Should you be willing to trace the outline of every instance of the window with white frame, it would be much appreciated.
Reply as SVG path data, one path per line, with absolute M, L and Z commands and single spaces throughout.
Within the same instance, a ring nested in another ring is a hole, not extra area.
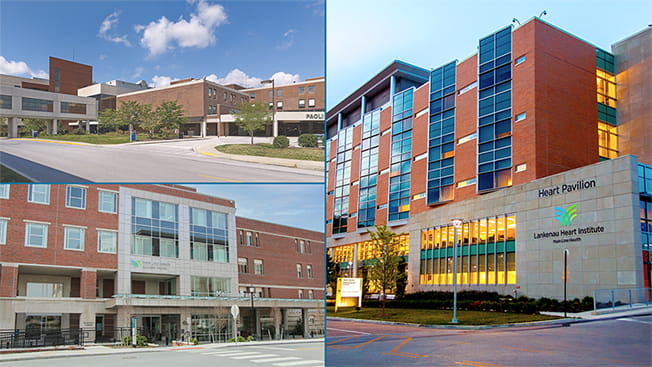
M 73 250 L 84 251 L 84 245 L 85 229 L 81 227 L 74 227 L 64 226 L 64 249 L 69 250 Z
M 281 101 L 276 102 L 277 104 L 277 109 L 279 110 L 283 109 L 283 102 Z
M 299 278 L 303 278 L 302 265 L 300 264 L 296 264 L 297 277 Z
M 2 245 L 6 244 L 6 240 L 7 228 L 8 220 L 4 218 L 0 218 L 0 245 Z
M 246 235 L 246 246 L 251 246 L 253 245 L 252 236 L 253 236 L 252 232 L 247 232 Z
M 86 205 L 86 188 L 77 186 L 72 186 L 68 185 L 66 189 L 66 207 L 72 208 L 85 209 Z
M 298 102 L 298 108 L 305 108 L 306 102 L 305 104 L 305 99 L 299 99 Z
M 308 290 L 308 297 L 309 299 L 313 299 L 314 297 L 314 295 L 313 290 Z
M 9 199 L 10 185 L 11 184 L 0 184 L 0 199 Z
M 116 247 L 117 241 L 117 232 L 108 230 L 101 230 L 97 229 L 98 237 L 98 246 L 97 251 L 101 253 L 116 253 L 117 245 Z
M 306 265 L 306 269 L 307 277 L 309 278 L 313 278 L 312 267 L 311 265 Z
M 117 213 L 117 200 L 118 194 L 114 192 L 104 191 L 99 191 L 98 196 L 98 209 L 100 212 L 111 213 Z
M 258 275 L 262 275 L 263 273 L 263 260 L 261 259 L 254 259 L 254 274 Z
M 316 103 L 315 104 L 315 99 L 309 99 L 308 102 L 308 107 L 315 107 Z
M 298 295 L 299 299 L 303 299 L 304 297 L 303 290 L 299 289 L 301 290 L 298 290 Z
M 50 184 L 30 184 L 28 188 L 28 202 L 35 203 L 45 204 L 49 204 L 50 192 Z
M 238 260 L 238 269 L 240 273 L 248 273 L 248 259 L 246 258 L 239 257 Z
M 48 297 L 46 298 L 55 297 L 63 297 L 63 283 L 48 283 L 26 282 L 26 297 Z
M 26 222 L 25 241 L 25 246 L 30 247 L 34 247 L 47 248 L 48 224 L 44 223 Z

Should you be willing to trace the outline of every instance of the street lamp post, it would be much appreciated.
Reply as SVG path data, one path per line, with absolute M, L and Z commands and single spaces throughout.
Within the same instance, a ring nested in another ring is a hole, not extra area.
M 275 98 L 276 93 L 275 92 L 275 83 L 274 79 L 268 79 L 270 80 L 265 80 L 261 81 L 261 84 L 272 84 L 272 106 L 273 116 L 272 120 L 273 124 L 273 135 L 275 138 L 278 134 L 278 128 L 275 116 L 276 109 Z
M 463 224 L 463 219 L 459 218 L 453 218 L 451 221 L 454 227 L 453 255 L 453 317 L 451 323 L 455 324 L 459 322 L 458 321 L 456 316 L 457 310 L 457 257 L 458 235 L 458 227 Z
M 256 333 L 256 317 L 254 305 L 254 297 L 255 287 L 248 287 L 248 290 L 250 294 L 251 300 L 251 304 L 252 324 L 252 329 L 254 336 Z

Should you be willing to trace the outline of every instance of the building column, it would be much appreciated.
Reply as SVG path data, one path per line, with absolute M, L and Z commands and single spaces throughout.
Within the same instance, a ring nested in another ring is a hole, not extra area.
M 96 291 L 97 283 L 96 285 L 97 277 L 97 273 L 95 269 L 82 269 L 81 273 L 80 282 L 80 298 L 85 299 L 96 299 Z
M 262 340 L 262 337 L 260 319 L 259 314 L 257 309 L 254 309 L 254 313 L 253 313 L 255 328 L 254 333 L 255 337 L 259 340 Z
M 281 308 L 282 327 L 281 325 L 282 331 L 281 338 L 283 339 L 285 334 L 288 332 L 288 324 L 287 309 L 283 308 L 282 310 Z
M 308 329 L 309 331 L 308 320 L 308 309 L 304 308 L 301 309 L 302 315 L 303 335 L 304 338 L 309 338 L 310 336 Z
M 361 96 L 361 119 L 363 118 L 366 113 L 366 96 L 362 95 L 364 96 Z
M 339 132 L 342 128 L 342 114 L 340 113 L 338 113 L 337 131 Z
M 11 138 L 17 138 L 18 136 L 18 125 L 17 118 L 15 117 L 10 117 L 7 119 L 8 125 L 8 137 Z
M 53 135 L 57 135 L 58 131 L 58 121 L 57 119 L 53 119 L 51 123 L 52 125 L 50 134 Z
M 90 134 L 90 120 L 86 120 L 88 121 L 85 121 L 85 126 L 86 134 Z M 81 123 L 81 122 L 82 121 L 78 122 Z
M 207 123 L 205 120 L 201 122 L 201 137 L 206 137 L 207 135 Z
M 272 315 L 274 322 L 274 328 L 275 330 L 274 339 L 277 340 L 281 339 L 281 334 L 282 316 L 281 309 L 277 307 L 273 308 L 272 309 Z
M 392 98 L 396 92 L 396 78 L 393 74 L 390 78 L 390 103 L 392 100 Z
M 18 265 L 16 264 L 3 263 L 0 267 L 0 297 L 17 297 L 18 273 Z
M 358 260 L 358 243 L 355 243 L 354 246 L 353 256 L 352 263 L 352 272 L 351 277 L 357 277 L 358 263 L 357 258 Z
M 94 342 L 96 338 L 95 331 L 95 321 L 96 316 L 94 308 L 92 305 L 86 305 L 83 311 L 80 316 L 80 328 L 84 330 L 87 336 L 85 336 L 85 343 L 90 342 Z

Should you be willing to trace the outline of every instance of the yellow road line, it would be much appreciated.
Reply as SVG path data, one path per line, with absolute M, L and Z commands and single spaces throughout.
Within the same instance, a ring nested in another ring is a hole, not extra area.
M 388 337 L 388 335 L 384 335 L 379 337 L 378 337 L 363 343 L 358 345 L 354 347 L 351 347 L 351 349 L 356 349 L 369 344 L 376 341 L 386 337 Z
M 556 352 L 544 351 L 535 350 L 520 348 L 504 346 L 500 346 L 500 348 L 517 350 L 522 351 L 532 352 L 543 353 L 552 354 L 556 354 Z
M 404 341 L 388 352 L 384 353 L 386 354 L 390 354 L 401 355 L 408 357 L 417 358 L 425 357 L 429 357 L 428 355 L 416 354 L 417 353 L 399 352 L 397 351 L 410 341 L 413 339 L 411 337 L 407 337 Z
M 456 344 L 472 344 L 468 342 L 456 341 L 438 340 L 437 340 L 433 340 L 433 342 L 449 343 Z
M 407 353 L 403 353 L 399 352 L 400 353 L 385 352 L 384 354 L 400 356 L 405 357 L 414 358 L 416 358 L 414 359 L 423 357 L 420 355 L 408 355 Z M 426 355 L 425 357 L 427 357 Z
M 212 153 L 205 152 L 201 152 L 199 153 L 204 155 L 211 156 L 216 156 L 216 154 Z
M 327 343 L 327 345 L 330 345 L 355 338 L 362 337 L 359 335 L 355 336 L 348 337 L 334 341 Z
M 51 143 L 61 144 L 76 145 L 86 146 L 90 144 L 84 143 L 73 142 L 65 141 L 58 141 L 41 139 L 27 138 L 17 138 L 12 140 L 20 140 L 33 141 Z
M 464 360 L 463 362 L 455 362 L 453 363 L 459 364 L 472 366 L 481 367 L 488 367 L 492 366 L 499 367 L 507 367 L 503 365 L 494 364 L 485 362 L 481 362 Z
M 206 178 L 210 178 L 223 181 L 232 182 L 243 182 L 241 181 L 235 180 L 223 178 L 207 175 L 200 174 L 199 176 L 206 177 Z

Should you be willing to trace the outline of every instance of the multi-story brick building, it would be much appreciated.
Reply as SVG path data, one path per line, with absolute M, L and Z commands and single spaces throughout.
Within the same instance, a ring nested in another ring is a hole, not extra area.
M 460 246 L 457 281 L 465 289 L 492 290 L 510 294 L 515 289 L 528 296 L 562 298 L 562 267 L 564 250 L 569 249 L 569 296 L 575 297 L 591 296 L 596 289 L 650 286 L 650 277 L 650 176 L 652 123 L 650 119 L 649 76 L 651 28 L 615 45 L 611 54 L 535 17 L 518 28 L 506 27 L 478 40 L 478 53 L 462 61 L 453 61 L 431 70 L 395 61 L 330 110 L 326 119 L 329 142 L 327 218 L 328 251 L 346 273 L 355 275 L 366 256 L 367 229 L 384 223 L 396 232 L 405 232 L 402 242 L 408 262 L 408 291 L 450 290 L 453 277 L 453 218 L 465 219 L 459 229 Z
M 232 321 L 229 310 L 233 305 L 241 306 L 239 330 L 246 335 L 275 338 L 291 332 L 307 335 L 323 333 L 323 242 L 319 233 L 241 218 L 242 230 L 236 222 L 234 201 L 200 194 L 191 188 L 171 185 L 32 185 L 6 184 L 0 187 L 0 329 L 28 330 L 36 338 L 56 330 L 81 328 L 95 341 L 118 339 L 130 327 L 132 318 L 136 318 L 140 332 L 151 340 L 164 342 L 191 336 L 204 341 L 229 339 L 232 335 Z M 254 279 L 239 279 L 238 260 L 241 251 L 251 257 L 253 269 L 257 269 L 259 259 L 262 275 L 254 273 Z M 310 242 L 312 253 L 286 257 L 285 264 L 274 253 L 290 253 L 294 248 L 293 239 Z M 237 234 L 242 231 L 256 233 L 258 247 L 250 248 L 244 244 L 238 245 Z M 313 267 L 312 279 L 295 278 L 295 267 L 298 260 Z M 306 291 L 304 300 L 297 288 Z

